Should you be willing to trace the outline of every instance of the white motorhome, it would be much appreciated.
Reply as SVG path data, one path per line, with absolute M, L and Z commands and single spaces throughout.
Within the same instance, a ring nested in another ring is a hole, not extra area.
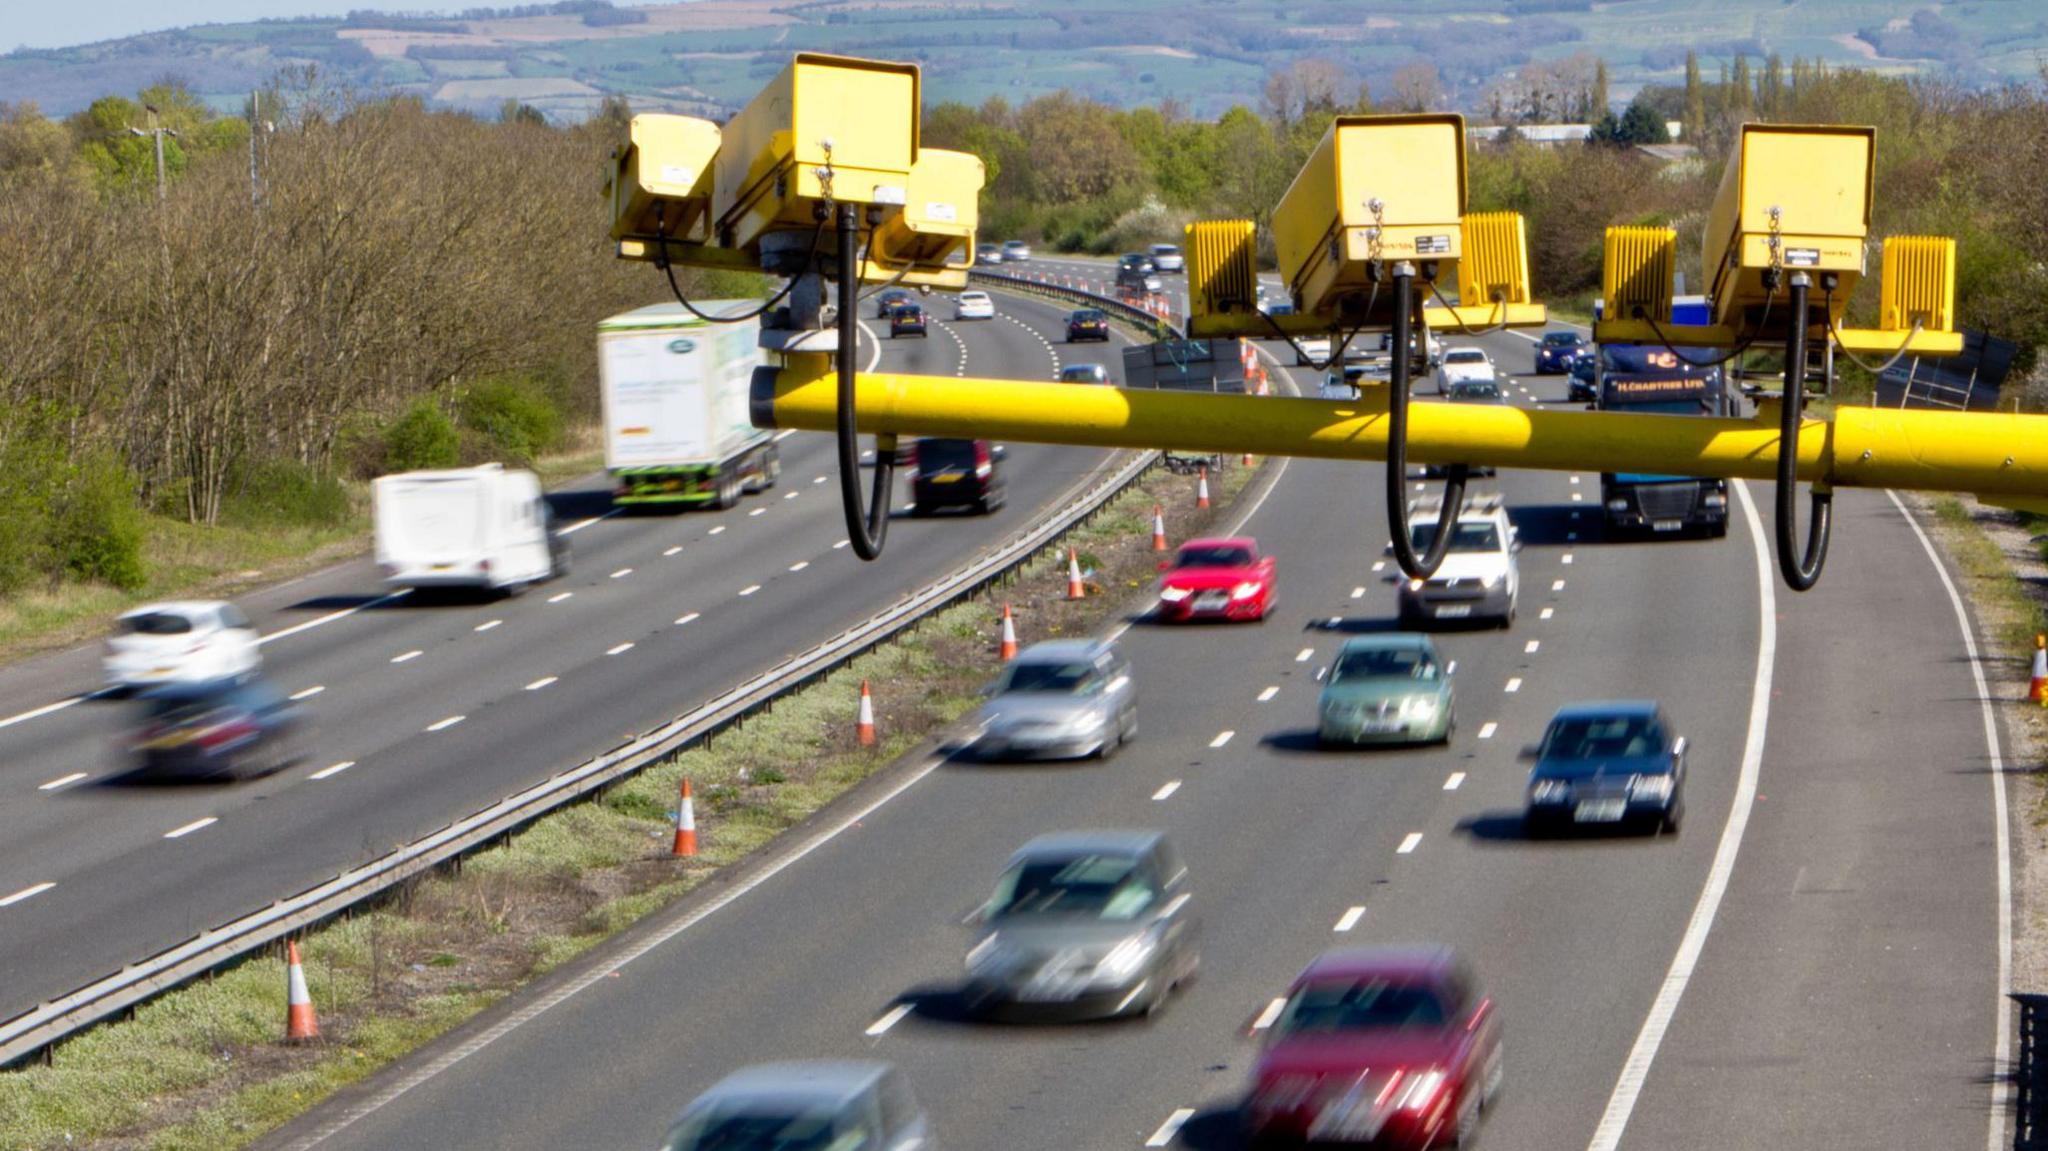
M 493 463 L 470 468 L 411 472 L 380 477 L 373 482 L 375 557 L 389 587 L 460 587 L 514 591 L 568 572 L 568 542 L 553 531 L 553 518 L 536 475 Z

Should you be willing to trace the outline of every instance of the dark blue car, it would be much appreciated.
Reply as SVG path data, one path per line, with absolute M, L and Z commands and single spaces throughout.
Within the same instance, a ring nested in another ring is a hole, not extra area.
M 1595 403 L 1598 398 L 1597 373 L 1597 357 L 1590 349 L 1573 360 L 1568 369 L 1568 400 Z
M 1532 836 L 1572 828 L 1641 827 L 1653 832 L 1678 832 L 1682 819 L 1687 740 L 1673 734 L 1671 723 L 1654 700 L 1577 703 L 1558 710 L 1540 743 L 1524 750 L 1524 757 L 1536 761 L 1528 780 L 1525 828 Z
M 1545 333 L 1536 345 L 1533 372 L 1538 375 L 1562 373 L 1568 371 L 1573 361 L 1585 352 L 1589 346 L 1586 340 L 1580 335 L 1572 331 L 1554 330 Z

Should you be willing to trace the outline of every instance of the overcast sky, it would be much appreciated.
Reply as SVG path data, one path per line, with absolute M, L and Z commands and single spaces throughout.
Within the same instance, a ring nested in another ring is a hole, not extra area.
M 139 33 L 205 23 L 230 23 L 264 18 L 312 15 L 340 16 L 352 9 L 365 8 L 390 11 L 435 11 L 485 6 L 507 6 L 517 0 L 493 3 L 488 0 L 403 0 L 394 3 L 377 0 L 101 0 L 75 5 L 44 0 L 0 0 L 0 53 L 22 46 L 56 47 L 120 38 Z

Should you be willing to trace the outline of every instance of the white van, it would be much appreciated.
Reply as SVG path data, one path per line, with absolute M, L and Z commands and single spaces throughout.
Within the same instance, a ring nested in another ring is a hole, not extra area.
M 568 573 L 567 541 L 554 533 L 552 515 L 535 474 L 493 463 L 472 468 L 402 473 L 381 477 L 373 482 L 375 555 L 389 587 L 462 587 L 512 591 Z

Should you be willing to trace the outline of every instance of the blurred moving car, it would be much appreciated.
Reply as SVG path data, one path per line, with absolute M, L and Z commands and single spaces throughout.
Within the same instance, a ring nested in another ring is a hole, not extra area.
M 1445 947 L 1377 947 L 1329 951 L 1314 961 L 1295 980 L 1259 1054 L 1241 1118 L 1252 1141 L 1279 1139 L 1420 1149 L 1441 1145 L 1469 1146 L 1476 1138 L 1482 1110 L 1493 1103 L 1502 1085 L 1504 1068 L 1498 1011 L 1467 966 Z
M 1423 371 L 1434 371 L 1445 357 L 1445 348 L 1440 338 L 1434 330 L 1424 329 L 1411 335 L 1411 349 L 1421 347 L 1424 356 Z M 1388 331 L 1380 334 L 1378 349 L 1382 357 L 1392 352 L 1392 333 Z
M 1168 564 L 1162 564 L 1163 574 L 1157 609 L 1158 617 L 1166 621 L 1185 621 L 1199 618 L 1263 621 L 1275 605 L 1276 559 L 1259 553 L 1256 540 L 1250 537 L 1216 537 L 1187 540 Z
M 1002 245 L 991 242 L 984 242 L 977 245 L 975 260 L 976 264 L 1000 264 L 1006 262 Z
M 996 316 L 992 297 L 987 292 L 978 290 L 967 290 L 959 293 L 955 300 L 954 320 L 959 321 L 978 319 L 992 319 Z
M 1007 456 L 1003 447 L 982 439 L 919 438 L 905 458 L 899 448 L 899 457 L 908 466 L 912 497 L 911 514 L 921 516 L 943 508 L 966 507 L 984 515 L 999 509 L 1006 503 L 1005 483 L 998 464 Z
M 1163 832 L 1151 829 L 1061 832 L 1035 837 L 1014 853 L 988 901 L 976 916 L 982 933 L 965 957 L 968 1003 L 983 1013 L 1074 1019 L 1157 1013 L 1198 968 L 1198 923 L 1189 910 L 1187 870 Z
M 1118 268 L 1115 278 L 1115 285 L 1119 290 L 1127 292 L 1156 293 L 1163 290 L 1163 282 L 1159 275 L 1148 268 L 1130 266 Z
M 458 588 L 511 594 L 567 574 L 570 563 L 569 539 L 555 531 L 554 515 L 535 473 L 491 463 L 476 467 L 406 472 L 378 477 L 372 484 L 375 557 L 387 586 L 399 588 Z M 658 412 L 680 423 L 677 414 L 702 417 L 701 396 L 676 398 Z M 633 491 L 622 476 L 618 499 Z
M 1455 384 L 1470 382 L 1497 384 L 1495 368 L 1486 352 L 1476 347 L 1452 348 L 1444 353 L 1437 368 L 1437 381 L 1440 392 L 1447 394 Z
M 255 672 L 261 664 L 259 637 L 253 625 L 237 607 L 224 601 L 174 601 L 138 607 L 119 616 L 115 634 L 106 641 L 102 664 L 107 686 L 119 690 L 165 683 L 189 683 L 233 678 Z
M 1086 340 L 1105 341 L 1110 340 L 1110 324 L 1107 314 L 1099 308 L 1082 308 L 1075 310 L 1068 315 L 1066 323 L 1067 342 L 1072 343 Z
M 1318 741 L 1326 745 L 1339 744 L 1448 742 L 1455 728 L 1454 712 L 1455 694 L 1451 675 L 1428 636 L 1409 633 L 1391 633 L 1350 638 L 1343 644 L 1325 679 L 1318 701 Z
M 1678 833 L 1682 822 L 1687 740 L 1674 734 L 1669 720 L 1653 700 L 1629 700 L 1573 704 L 1557 711 L 1539 744 L 1524 749 L 1523 757 L 1534 760 L 1528 783 L 1525 828 L 1532 836 L 1573 826 L 1635 824 L 1656 832 Z
M 1451 384 L 1444 392 L 1446 399 L 1455 403 L 1505 403 L 1505 398 L 1499 386 L 1492 380 L 1461 380 Z
M 933 1147 L 929 1122 L 900 1071 L 883 1062 L 816 1060 L 757 1065 L 733 1072 L 688 1105 L 672 1123 L 661 1145 L 662 1151 L 926 1151 Z
M 1011 240 L 1004 242 L 1002 247 L 1004 262 L 1026 262 L 1032 259 L 1033 251 L 1029 244 L 1020 240 Z
M 1533 374 L 1553 374 L 1565 372 L 1570 368 L 1573 361 L 1591 349 L 1588 341 L 1578 333 L 1567 330 L 1552 330 L 1544 333 L 1534 349 Z
M 1318 398 L 1346 400 L 1361 398 L 1363 387 L 1385 383 L 1384 365 L 1347 363 L 1341 369 L 1326 372 L 1319 386 Z
M 1296 338 L 1293 342 L 1296 354 L 1296 366 L 1314 366 L 1327 364 L 1332 355 L 1332 339 L 1327 336 L 1307 336 Z
M 1104 364 L 1069 364 L 1061 368 L 1058 377 L 1059 383 L 1090 385 L 1110 385 L 1112 381 L 1108 367 Z
M 1454 524 L 1452 538 L 1439 568 L 1425 580 L 1402 580 L 1398 594 L 1400 627 L 1413 630 L 1426 622 L 1491 620 L 1506 629 L 1515 622 L 1519 596 L 1518 531 L 1510 521 L 1498 493 L 1468 497 Z M 1417 502 L 1410 510 L 1411 539 L 1419 554 L 1435 541 L 1440 502 Z
M 162 684 L 140 693 L 141 717 L 129 744 L 139 769 L 146 775 L 199 778 L 226 776 L 232 778 L 275 771 L 291 765 L 301 757 L 298 735 L 303 721 L 300 711 L 265 679 L 252 675 L 245 678 Z
M 1568 367 L 1567 397 L 1569 401 L 1582 401 L 1589 404 L 1597 402 L 1598 396 L 1597 372 L 1598 368 L 1598 356 L 1589 348 L 1586 354 L 1575 357 Z
M 1185 258 L 1177 245 L 1162 243 L 1152 245 L 1148 253 L 1155 270 L 1162 273 L 1185 273 Z
M 915 303 L 905 303 L 896 307 L 890 315 L 890 331 L 892 339 L 914 334 L 920 337 L 928 337 L 928 331 L 926 314 L 921 306 Z
M 989 696 L 976 717 L 972 753 L 983 759 L 1110 758 L 1137 734 L 1135 691 L 1128 659 L 1109 641 L 1066 640 L 1036 643 L 1022 650 L 986 690 Z
M 875 319 L 889 319 L 897 308 L 915 304 L 915 294 L 909 290 L 901 288 L 888 288 L 876 295 L 876 306 Z
M 1146 253 L 1128 253 L 1119 257 L 1118 268 L 1120 272 L 1130 270 L 1145 273 L 1152 273 L 1159 270 L 1151 256 Z

